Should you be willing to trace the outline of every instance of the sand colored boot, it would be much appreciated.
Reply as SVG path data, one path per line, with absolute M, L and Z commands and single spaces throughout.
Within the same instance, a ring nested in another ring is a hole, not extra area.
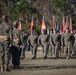
M 4 70 L 4 68 L 2 64 L 1 66 L 1 72 L 5 71 Z
M 11 71 L 8 69 L 8 65 L 5 65 L 4 70 L 5 71 Z

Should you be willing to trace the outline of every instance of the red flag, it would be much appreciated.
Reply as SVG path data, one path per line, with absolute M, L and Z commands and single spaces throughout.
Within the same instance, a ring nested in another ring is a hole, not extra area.
M 22 26 L 22 24 L 20 20 L 18 23 L 18 30 L 21 30 Z
M 46 27 L 45 22 L 43 17 L 42 21 L 42 25 L 41 30 L 46 30 Z
M 73 33 L 72 24 L 72 18 L 70 16 L 70 32 Z
M 68 28 L 69 30 L 70 26 L 70 21 L 68 20 L 68 16 L 66 19 L 66 30 Z
M 34 28 L 34 19 L 32 18 L 31 24 L 30 27 L 31 32 Z
M 53 17 L 52 23 L 53 31 L 56 27 L 56 22 L 54 16 Z
M 65 30 L 65 18 L 63 17 L 62 27 L 61 31 L 62 31 L 63 34 Z

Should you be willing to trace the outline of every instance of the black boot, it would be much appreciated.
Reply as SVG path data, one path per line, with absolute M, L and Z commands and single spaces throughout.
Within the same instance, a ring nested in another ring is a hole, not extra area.
M 35 56 L 33 57 L 32 58 L 32 59 L 36 59 L 36 56 Z
M 16 65 L 13 65 L 13 69 L 16 69 Z
M 20 69 L 20 67 L 21 66 L 17 65 L 17 69 Z
M 44 56 L 44 59 L 47 59 L 47 56 Z

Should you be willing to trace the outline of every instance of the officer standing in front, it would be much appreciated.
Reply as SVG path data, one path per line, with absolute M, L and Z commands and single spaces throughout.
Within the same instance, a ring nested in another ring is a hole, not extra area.
M 19 70 L 20 61 L 21 51 L 22 45 L 21 38 L 21 34 L 20 29 L 22 29 L 18 27 L 20 27 L 19 24 L 20 26 L 20 21 L 18 21 L 18 23 L 14 26 L 13 31 L 13 43 L 10 50 L 11 52 L 12 58 L 12 62 L 14 69 L 18 68 Z
M 8 64 L 9 66 L 9 59 L 10 55 L 9 57 L 10 53 L 9 49 L 10 43 L 10 28 L 8 24 L 7 23 L 8 19 L 6 15 L 4 13 L 2 16 L 2 23 L 0 25 L 0 62 L 1 72 L 5 71 L 9 71 Z

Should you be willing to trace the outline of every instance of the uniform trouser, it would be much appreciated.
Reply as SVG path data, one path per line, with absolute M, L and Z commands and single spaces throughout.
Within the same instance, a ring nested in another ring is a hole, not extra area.
M 76 41 L 74 44 L 74 51 L 76 55 Z
M 44 56 L 47 56 L 48 52 L 48 48 L 49 48 L 47 44 L 46 43 L 43 47 L 44 51 Z
M 8 46 L 8 44 L 7 43 L 3 44 L 5 43 L 0 43 L 0 64 L 3 65 L 3 64 L 8 65 L 9 64 L 10 52 Z
M 60 48 L 60 44 L 58 43 L 56 44 L 55 45 L 55 56 L 59 56 Z
M 61 53 L 64 53 L 64 46 L 65 45 L 61 46 Z
M 33 56 L 37 57 L 36 56 L 37 52 L 37 46 L 39 45 L 35 44 L 32 46 L 31 47 Z
M 72 44 L 71 43 L 71 47 L 72 55 L 75 54 L 75 51 L 74 46 L 76 45 Z
M 51 54 L 51 55 L 55 55 L 55 45 L 51 45 L 49 46 L 49 50 Z
M 52 45 L 52 55 L 55 55 L 55 45 Z
M 23 45 L 23 47 L 21 53 L 21 57 L 24 58 L 25 56 L 25 52 L 27 45 Z
M 49 49 L 48 54 L 51 54 L 52 56 L 52 45 L 49 45 Z
M 70 55 L 71 47 L 71 43 L 69 41 L 65 46 L 64 53 L 66 56 L 66 53 L 68 58 Z

